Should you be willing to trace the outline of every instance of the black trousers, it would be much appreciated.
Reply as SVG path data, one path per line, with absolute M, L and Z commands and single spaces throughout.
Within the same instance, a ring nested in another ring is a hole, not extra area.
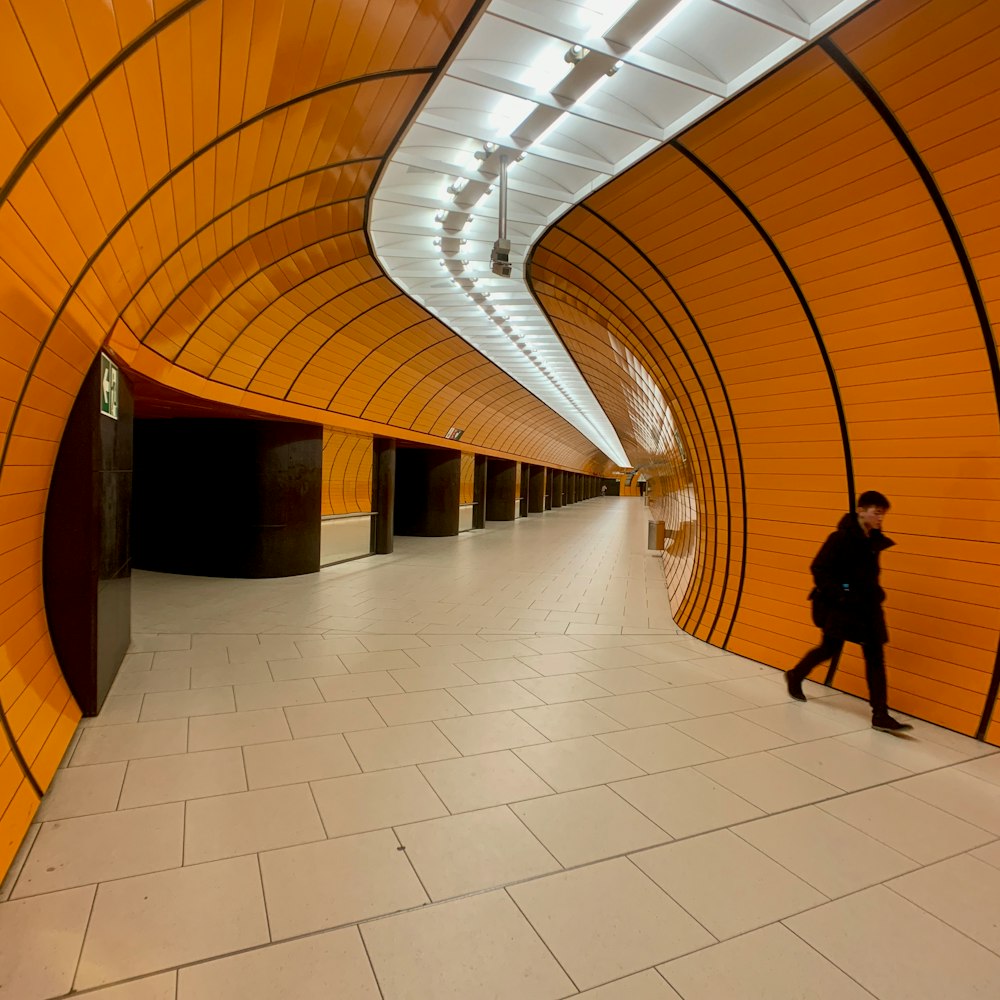
M 869 641 L 861 644 L 865 665 L 870 704 L 874 715 L 884 714 L 888 710 L 887 699 L 887 686 L 885 670 L 883 644 L 876 641 Z M 831 637 L 824 633 L 821 645 L 807 652 L 789 673 L 801 682 L 805 680 L 810 672 L 817 666 L 831 659 L 842 651 L 844 640 Z

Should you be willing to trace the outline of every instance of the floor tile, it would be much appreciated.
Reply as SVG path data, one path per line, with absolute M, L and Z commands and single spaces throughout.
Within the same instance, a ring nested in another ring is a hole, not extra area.
M 325 832 L 308 784 L 293 785 L 199 799 L 187 803 L 184 844 L 184 863 L 190 865 L 306 843 L 325 838 Z
M 12 893 L 12 898 L 49 892 L 176 867 L 181 864 L 184 821 L 184 808 L 180 803 L 66 819 L 43 824 Z
M 274 679 L 266 662 L 255 662 L 250 664 L 206 666 L 191 668 L 191 689 L 211 688 L 241 684 L 250 684 L 269 683 Z
M 361 673 L 371 671 L 386 671 L 394 669 L 412 669 L 415 665 L 415 661 L 409 657 L 404 650 L 386 650 L 372 652 L 339 654 L 342 661 L 350 673 Z
M 778 812 L 839 795 L 839 789 L 769 753 L 758 753 L 723 761 L 711 762 L 697 767 L 701 773 L 768 813 Z
M 574 987 L 520 911 L 504 892 L 490 892 L 366 923 L 360 928 L 385 1000 L 469 1000 L 481 997 L 493 1000 L 555 1000 L 575 994 Z
M 358 773 L 360 769 L 343 736 L 334 734 L 249 746 L 243 749 L 248 786 L 251 790 L 336 777 Z
M 651 878 L 717 939 L 723 940 L 769 924 L 827 901 L 827 897 L 727 830 L 721 830 L 631 855 L 634 863 Z
M 744 799 L 714 782 L 694 768 L 683 768 L 613 783 L 612 789 L 675 838 L 701 833 L 760 817 L 762 812 Z
M 530 636 L 521 642 L 537 654 L 545 654 L 580 651 L 589 648 L 583 641 L 566 636 Z
M 643 652 L 640 647 L 633 648 L 621 647 L 608 647 L 581 651 L 578 655 L 593 665 L 610 670 L 633 667 L 641 667 L 655 661 Z
M 177 1000 L 272 1000 L 279 997 L 292 997 L 296 1000 L 328 1000 L 337 996 L 352 1000 L 380 1000 L 380 993 L 357 928 L 347 928 L 293 941 L 285 942 L 179 970 Z
M 728 757 L 753 753 L 787 745 L 789 741 L 784 737 L 735 715 L 719 715 L 677 722 L 673 725 L 675 729 L 708 746 Z
M 190 636 L 186 635 L 164 634 L 141 634 L 133 631 L 129 651 L 186 649 L 190 647 Z
M 419 769 L 451 812 L 463 812 L 539 796 L 552 794 L 552 789 L 508 749 L 496 752 L 422 764 Z
M 720 690 L 726 692 L 760 707 L 771 705 L 783 704 L 787 702 L 788 696 L 783 680 L 774 680 L 770 675 L 715 682 L 715 686 Z
M 615 859 L 511 887 L 508 892 L 580 990 L 603 984 L 713 943 L 714 939 L 657 886 L 627 859 Z
M 621 695 L 654 690 L 662 687 L 663 683 L 660 679 L 635 667 L 624 667 L 588 672 L 579 676 L 591 681 L 611 693 Z
M 427 648 L 426 644 L 414 634 L 384 633 L 367 633 L 359 637 L 360 646 L 365 650 L 373 652 L 392 650 L 423 649 Z
M 458 667 L 449 663 L 431 665 L 390 671 L 392 677 L 405 692 L 420 692 L 466 685 L 474 685 L 475 681 Z
M 902 768 L 850 746 L 836 739 L 824 739 L 773 750 L 771 755 L 846 791 L 853 791 L 905 777 L 911 773 Z
M 87 727 L 125 724 L 138 722 L 144 695 L 107 696 L 98 716 L 80 721 Z
M 119 807 L 123 809 L 186 800 L 247 790 L 242 754 L 238 747 L 219 750 L 173 755 L 130 762 L 126 774 Z
M 303 657 L 299 659 L 279 660 L 269 661 L 268 665 L 271 676 L 275 682 L 300 679 L 325 677 L 342 675 L 347 676 L 347 669 L 338 656 L 334 655 Z
M 913 861 L 814 806 L 807 807 L 750 822 L 734 828 L 733 832 L 831 898 L 848 894 L 902 874 L 917 867 Z
M 501 711 L 543 705 L 542 701 L 531 694 L 518 684 L 512 681 L 493 682 L 449 689 L 449 693 L 468 711 L 475 714 Z
M 993 754 L 955 766 L 958 770 L 996 785 L 1000 785 L 1000 753 Z
M 882 786 L 821 803 L 819 808 L 920 863 L 926 865 L 991 842 L 993 835 L 929 804 L 892 787 Z
M 384 727 L 386 723 L 367 698 L 355 699 L 285 707 L 284 713 L 293 737 L 297 739 Z
M 144 978 L 130 981 L 119 985 L 102 988 L 85 994 L 86 1000 L 175 1000 L 177 975 L 174 970 Z
M 424 722 L 467 715 L 467 711 L 445 690 L 428 690 L 417 692 L 373 697 L 370 702 L 385 722 L 390 726 Z
M 188 720 L 177 719 L 158 722 L 140 723 L 88 728 L 83 732 L 70 762 L 71 766 L 112 762 L 184 752 L 187 748 L 188 732 Z
M 263 684 L 239 684 L 234 687 L 237 707 L 239 711 L 244 713 L 253 711 L 322 702 L 323 698 L 313 678 L 304 679 L 276 681 Z
M 346 738 L 362 769 L 368 771 L 439 760 L 459 756 L 458 751 L 431 722 L 395 726 L 384 729 L 347 733 Z
M 143 699 L 140 717 L 141 722 L 219 714 L 235 711 L 235 706 L 232 688 L 227 686 L 178 691 L 171 691 L 146 694 Z
M 467 662 L 463 661 L 456 664 L 465 674 L 480 684 L 538 677 L 539 673 L 518 659 L 494 659 L 477 662 Z
M 880 1000 L 939 1000 L 944 997 L 994 997 L 1000 978 L 1000 958 L 885 887 L 875 887 L 815 909 L 785 921 L 792 930 Z
M 464 647 L 468 649 L 475 655 L 485 660 L 496 660 L 507 659 L 524 655 L 532 655 L 537 651 L 519 640 L 491 640 L 487 641 L 476 639 L 461 643 Z
M 896 736 L 867 729 L 835 737 L 848 745 L 913 772 L 922 772 L 962 762 L 967 755 L 932 742 L 904 736 Z
M 657 697 L 693 716 L 700 717 L 733 712 L 753 708 L 752 703 L 721 690 L 711 684 L 700 683 L 657 690 Z
M 677 988 L 685 1000 L 780 1000 L 871 1000 L 871 995 L 829 961 L 782 925 L 776 924 L 724 942 L 657 967 L 663 977 Z
M 992 783 L 953 768 L 949 768 L 899 781 L 893 787 L 991 832 L 995 836 L 1000 836 L 1000 787 Z
M 399 841 L 432 900 L 439 901 L 490 888 L 499 887 L 559 870 L 559 863 L 520 820 L 505 805 L 396 828 Z
M 525 824 L 565 868 L 608 858 L 666 842 L 670 838 L 663 830 L 605 786 L 598 786 L 513 804 L 509 807 Z
M 47 1000 L 70 992 L 90 913 L 95 890 L 93 885 L 0 904 L 0 989 L 13 1000 Z
M 582 702 L 568 702 L 518 710 L 516 714 L 527 723 L 551 740 L 568 739 L 622 730 L 621 724 L 589 704 Z
M 296 640 L 295 644 L 304 659 L 318 657 L 337 656 L 342 653 L 363 652 L 365 648 L 360 639 L 354 636 L 328 636 L 323 638 Z
M 1000 870 L 981 861 L 971 854 L 964 854 L 911 873 L 887 883 L 889 888 L 984 946 L 1000 956 Z
M 184 690 L 190 688 L 190 670 L 186 667 L 170 667 L 142 672 L 129 672 L 119 674 L 112 687 L 110 693 L 115 696 L 145 693 Z
M 547 704 L 553 704 L 591 698 L 599 698 L 608 694 L 607 690 L 580 676 L 571 674 L 556 676 L 533 679 L 523 679 L 517 682 L 524 688 Z
M 578 1000 L 683 1000 L 680 996 L 669 986 L 660 974 L 653 970 L 640 973 L 618 980 L 608 985 L 589 990 L 578 995 Z
M 189 751 L 216 749 L 291 739 L 292 735 L 283 712 L 279 707 L 264 710 L 190 719 Z
M 506 711 L 437 721 L 436 725 L 452 744 L 464 755 L 469 755 L 544 743 L 548 742 L 547 738 L 512 711 Z
M 111 811 L 117 808 L 126 769 L 126 762 L 82 766 L 58 770 L 36 813 L 35 821 L 42 822 Z
M 359 674 L 317 679 L 317 684 L 326 701 L 354 700 L 379 695 L 402 693 L 402 689 L 395 681 L 388 672 L 373 671 Z
M 770 730 L 794 742 L 803 742 L 830 737 L 868 727 L 868 720 L 861 721 L 854 717 L 844 714 L 838 717 L 831 713 L 825 714 L 813 707 L 821 703 L 814 701 L 805 706 L 795 702 L 753 709 L 740 712 L 738 717 Z
M 720 754 L 702 743 L 678 731 L 673 724 L 646 727 L 602 736 L 601 740 L 610 747 L 630 760 L 647 772 L 661 771 L 719 759 Z
M 389 770 L 313 782 L 313 793 L 329 838 L 383 829 L 447 815 L 448 811 L 417 767 L 410 766 Z
M 421 905 L 427 901 L 427 897 L 395 835 L 390 831 L 378 831 L 260 854 L 260 865 L 272 937 L 277 940 L 335 927 Z
M 629 728 L 648 726 L 676 721 L 690 717 L 689 713 L 661 699 L 648 691 L 600 698 L 592 700 L 586 703 Z
M 81 990 L 264 944 L 269 938 L 257 858 L 242 857 L 110 882 L 99 885 L 74 987 Z
M 594 737 L 584 737 L 544 745 L 519 748 L 514 751 L 523 761 L 556 791 L 569 791 L 575 789 L 638 776 L 643 773 L 639 768 Z
M 588 672 L 594 669 L 595 664 L 582 658 L 579 654 L 572 652 L 561 652 L 544 654 L 523 656 L 517 658 L 535 673 L 546 677 Z
M 462 644 L 456 643 L 408 650 L 409 657 L 419 665 L 423 667 L 434 667 L 468 661 L 475 661 L 478 656 Z

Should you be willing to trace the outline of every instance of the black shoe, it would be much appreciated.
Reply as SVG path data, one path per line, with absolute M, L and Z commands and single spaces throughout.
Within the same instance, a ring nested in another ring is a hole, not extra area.
M 789 671 L 785 675 L 786 683 L 789 695 L 792 699 L 803 702 L 807 701 L 802 689 L 802 681 Z
M 887 714 L 873 716 L 872 724 L 872 728 L 881 732 L 894 733 L 898 733 L 908 731 L 912 729 L 912 725 L 898 721 L 886 713 Z

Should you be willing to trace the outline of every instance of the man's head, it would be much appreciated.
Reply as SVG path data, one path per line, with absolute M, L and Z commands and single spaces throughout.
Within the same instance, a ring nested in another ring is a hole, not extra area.
M 861 493 L 857 499 L 856 510 L 859 522 L 866 534 L 873 529 L 881 529 L 884 516 L 891 506 L 887 497 L 880 492 L 871 490 Z

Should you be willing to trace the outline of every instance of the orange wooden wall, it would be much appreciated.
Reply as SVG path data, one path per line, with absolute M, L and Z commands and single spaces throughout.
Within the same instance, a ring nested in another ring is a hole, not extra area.
M 604 464 L 591 443 L 399 291 L 372 259 L 363 228 L 367 201 L 377 172 L 482 0 L 392 0 L 390 18 L 383 3 L 326 4 L 308 0 L 116 0 L 115 4 L 9 0 L 0 7 L 0 513 L 0 874 L 5 870 L 76 726 L 78 715 L 51 649 L 41 591 L 41 552 L 47 487 L 63 427 L 84 374 L 102 345 L 129 372 L 218 405 L 312 421 L 351 435 L 383 434 L 438 444 L 452 425 L 464 427 L 463 444 L 487 452 L 580 470 Z M 331 470 L 342 461 L 343 482 L 328 477 L 325 502 L 330 509 L 365 507 L 363 458 L 343 442 L 330 453 Z
M 372 484 L 373 440 L 371 435 L 355 434 L 325 427 L 323 438 L 323 490 L 322 513 L 326 515 L 366 512 L 372 511 Z
M 473 453 L 461 452 L 460 479 L 460 489 L 459 504 L 465 504 L 474 503 L 474 469 L 475 457 Z
M 892 703 L 901 710 L 1000 744 L 1000 719 L 993 713 L 1000 637 L 1000 431 L 995 323 L 1000 307 L 1000 4 L 965 0 L 883 0 L 587 199 L 552 228 L 532 255 L 531 281 L 623 439 L 636 441 L 652 467 L 653 505 L 674 529 L 664 561 L 679 621 L 690 632 L 735 652 L 787 669 L 817 638 L 808 618 L 809 561 L 857 491 L 878 488 L 894 501 L 885 529 L 899 544 L 883 558 L 890 640 L 887 652 Z M 662 394 L 674 414 L 679 440 L 658 449 L 647 419 L 623 416 L 629 396 L 645 396 L 653 413 Z M 857 695 L 865 692 L 861 659 L 850 653 L 837 671 L 836 685 Z M 629 370 L 624 354 L 639 359 L 655 386 Z M 626 351 L 609 344 L 609 329 Z

